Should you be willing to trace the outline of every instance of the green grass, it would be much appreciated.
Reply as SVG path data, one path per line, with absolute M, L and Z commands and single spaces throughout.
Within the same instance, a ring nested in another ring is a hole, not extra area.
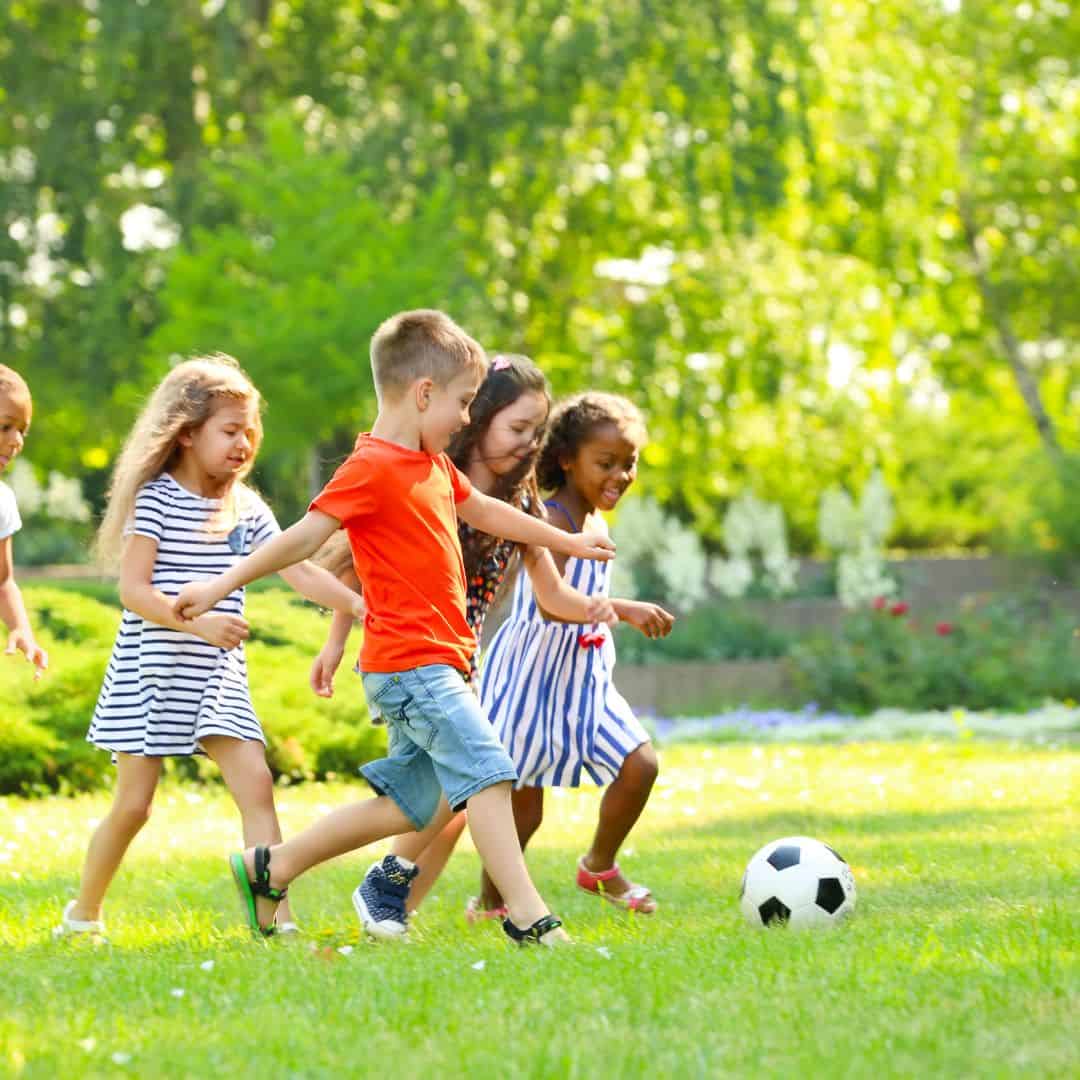
M 49 932 L 73 887 L 89 829 L 108 804 L 104 794 L 35 801 L 0 799 L 0 966 L 4 970 L 0 1070 L 22 1076 L 500 1076 L 1066 1076 L 1080 1068 L 1075 1020 L 1080 1013 L 1079 752 L 993 744 L 681 747 L 665 751 L 660 784 L 625 854 L 624 866 L 654 889 L 662 908 L 651 920 L 629 918 L 574 890 L 571 870 L 595 819 L 595 792 L 556 794 L 529 860 L 542 889 L 576 936 L 573 950 L 515 951 L 494 927 L 466 928 L 459 912 L 476 879 L 477 857 L 464 846 L 422 914 L 408 946 L 361 941 L 347 897 L 373 853 L 361 853 L 314 871 L 293 888 L 294 905 L 310 934 L 290 943 L 256 944 L 243 931 L 224 859 L 239 831 L 228 797 L 215 787 L 169 785 L 114 885 L 109 907 L 111 945 L 52 941 Z M 846 928 L 823 934 L 753 931 L 741 921 L 736 894 L 744 862 L 764 841 L 795 832 L 826 838 L 851 861 L 859 887 L 858 910 Z M 331 806 L 363 794 L 356 786 L 311 784 L 280 790 L 286 830 L 297 830 Z

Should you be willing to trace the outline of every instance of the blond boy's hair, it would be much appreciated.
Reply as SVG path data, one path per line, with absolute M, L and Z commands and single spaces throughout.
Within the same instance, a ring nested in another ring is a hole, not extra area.
M 17 401 L 24 401 L 29 404 L 32 400 L 30 391 L 27 384 L 21 375 L 6 365 L 0 364 L 0 393 Z
M 396 398 L 418 379 L 430 378 L 442 388 L 466 370 L 474 369 L 481 378 L 486 373 L 487 359 L 482 347 L 448 316 L 439 310 L 420 309 L 398 313 L 382 323 L 374 334 L 371 344 L 371 363 L 376 391 L 380 401 L 385 397 Z

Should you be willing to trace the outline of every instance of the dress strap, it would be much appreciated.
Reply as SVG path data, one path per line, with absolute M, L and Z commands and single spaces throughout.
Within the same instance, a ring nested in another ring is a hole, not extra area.
M 558 509 L 566 518 L 572 527 L 572 531 L 576 533 L 579 531 L 578 527 L 572 516 L 566 508 L 556 500 L 553 499 L 545 501 L 545 506 Z

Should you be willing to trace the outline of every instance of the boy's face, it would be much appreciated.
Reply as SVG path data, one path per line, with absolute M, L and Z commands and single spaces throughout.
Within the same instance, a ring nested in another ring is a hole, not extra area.
M 257 446 L 257 412 L 254 404 L 240 401 L 227 401 L 220 405 L 205 423 L 198 428 L 180 436 L 180 444 L 193 455 L 198 466 L 208 475 L 218 480 L 236 476 L 248 466 Z
M 469 409 L 481 383 L 481 373 L 473 369 L 467 369 L 455 377 L 444 387 L 426 379 L 417 384 L 418 403 L 421 409 L 420 426 L 420 443 L 424 451 L 433 455 L 441 453 L 446 449 L 454 435 L 469 423 Z
M 28 396 L 13 397 L 5 392 L 0 390 L 0 472 L 4 471 L 22 450 L 29 430 L 32 416 L 32 403 Z
M 628 439 L 621 429 L 614 423 L 608 423 L 596 428 L 579 447 L 575 456 L 561 463 L 568 478 L 589 505 L 604 511 L 612 510 L 636 477 L 640 446 Z

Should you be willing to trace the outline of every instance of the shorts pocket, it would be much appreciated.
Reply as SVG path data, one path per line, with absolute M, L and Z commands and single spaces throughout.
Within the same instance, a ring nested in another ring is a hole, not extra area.
M 399 676 L 391 675 L 368 696 L 368 704 L 374 718 L 377 714 L 384 720 L 398 725 L 409 740 L 425 751 L 430 750 L 436 735 L 436 729 L 418 701 Z

